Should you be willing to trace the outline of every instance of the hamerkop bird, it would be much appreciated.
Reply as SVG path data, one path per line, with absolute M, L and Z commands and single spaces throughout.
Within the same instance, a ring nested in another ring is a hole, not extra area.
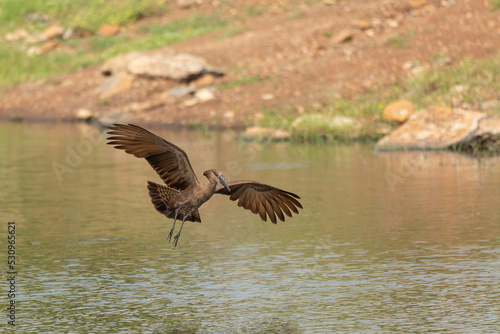
M 174 218 L 173 225 L 168 236 L 168 241 L 171 240 L 177 219 L 182 219 L 181 227 L 174 238 L 174 248 L 176 247 L 185 221 L 201 222 L 200 214 L 198 208 L 215 194 L 229 195 L 230 200 L 234 201 L 238 200 L 238 205 L 259 215 L 264 222 L 268 217 L 276 225 L 276 215 L 281 221 L 285 221 L 284 214 L 292 218 L 291 211 L 298 213 L 298 209 L 303 207 L 297 200 L 301 198 L 295 194 L 264 184 L 255 181 L 245 180 L 226 182 L 221 172 L 214 169 L 207 170 L 202 174 L 209 180 L 208 184 L 200 183 L 197 178 L 186 154 L 182 149 L 171 143 L 140 127 L 132 124 L 114 124 L 109 131 L 108 143 L 118 149 L 122 149 L 138 158 L 145 158 L 162 179 L 166 186 L 148 181 L 148 187 L 150 197 L 157 211 L 169 218 Z

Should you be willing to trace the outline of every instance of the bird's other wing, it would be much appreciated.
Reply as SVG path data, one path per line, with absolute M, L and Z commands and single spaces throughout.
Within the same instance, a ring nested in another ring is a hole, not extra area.
M 230 192 L 224 187 L 220 185 L 216 188 L 216 193 L 230 196 L 230 200 L 238 201 L 237 205 L 251 211 L 255 214 L 259 214 L 263 221 L 267 221 L 267 215 L 273 223 L 276 224 L 276 215 L 281 221 L 285 221 L 284 213 L 291 218 L 293 212 L 298 214 L 298 208 L 303 208 L 297 199 L 301 199 L 298 195 L 264 184 L 255 181 L 245 180 L 226 182 L 232 192 Z
M 131 124 L 114 124 L 110 129 L 107 144 L 112 145 L 117 149 L 121 149 L 128 153 L 140 158 L 145 158 L 165 183 L 169 187 L 180 190 L 184 190 L 190 185 L 199 182 L 192 168 L 187 155 L 182 149 L 158 136 L 138 126 Z

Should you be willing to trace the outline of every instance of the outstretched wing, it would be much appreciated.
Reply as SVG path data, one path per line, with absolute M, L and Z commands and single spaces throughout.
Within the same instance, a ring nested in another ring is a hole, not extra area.
M 267 221 L 267 215 L 273 223 L 276 224 L 276 214 L 281 221 L 285 221 L 284 213 L 289 217 L 293 217 L 291 211 L 298 214 L 298 208 L 302 208 L 302 205 L 296 200 L 301 198 L 298 195 L 264 184 L 255 181 L 245 180 L 240 180 L 227 183 L 231 191 L 230 193 L 225 187 L 219 185 L 216 190 L 216 193 L 230 196 L 230 200 L 234 201 L 238 200 L 238 206 L 251 211 L 255 214 L 259 214 L 263 221 Z
M 186 154 L 182 149 L 154 134 L 138 126 L 131 124 L 115 124 L 110 127 L 108 142 L 109 145 L 114 145 L 115 148 L 125 150 L 126 153 L 132 154 L 136 157 L 141 158 L 145 158 L 165 183 L 169 187 L 179 190 L 184 190 L 190 185 L 199 182 L 194 172 Z

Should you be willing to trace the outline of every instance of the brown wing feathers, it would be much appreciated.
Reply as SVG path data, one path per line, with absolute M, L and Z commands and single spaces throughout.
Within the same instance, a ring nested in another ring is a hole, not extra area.
M 267 221 L 267 215 L 273 223 L 277 222 L 276 215 L 281 221 L 285 221 L 285 215 L 292 217 L 292 212 L 299 213 L 297 208 L 302 208 L 302 205 L 296 200 L 301 198 L 295 194 L 264 184 L 253 181 L 244 180 L 240 181 L 226 182 L 231 190 L 230 194 L 224 187 L 218 187 L 215 193 L 229 195 L 230 200 L 234 201 L 238 200 L 238 206 L 248 210 L 255 214 L 259 214 L 262 220 Z
M 145 158 L 168 186 L 180 190 L 184 190 L 190 185 L 198 182 L 187 156 L 183 150 L 171 143 L 138 126 L 133 125 L 116 124 L 110 127 L 108 143 L 118 149 L 122 149 L 138 158 Z

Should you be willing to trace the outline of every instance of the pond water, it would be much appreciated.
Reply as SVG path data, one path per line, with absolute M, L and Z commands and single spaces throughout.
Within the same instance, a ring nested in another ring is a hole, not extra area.
M 160 128 L 152 131 L 184 148 L 200 180 L 204 182 L 203 171 L 212 167 L 224 171 L 226 179 L 254 179 L 300 194 L 304 208 L 293 218 L 274 225 L 240 208 L 223 196 L 215 196 L 200 209 L 203 223 L 186 223 L 176 250 L 166 239 L 172 222 L 155 211 L 147 192 L 146 180 L 161 181 L 146 161 L 107 146 L 98 129 L 84 124 L 0 124 L 1 227 L 2 269 L 7 273 L 7 222 L 16 222 L 16 333 L 389 333 L 393 332 L 500 333 L 500 158 L 475 159 L 454 152 L 373 152 L 369 146 L 353 145 L 314 146 L 279 143 L 247 143 L 235 140 L 235 133 L 172 132 Z M 8 328 L 8 282 L 3 279 L 1 299 L 2 327 Z

